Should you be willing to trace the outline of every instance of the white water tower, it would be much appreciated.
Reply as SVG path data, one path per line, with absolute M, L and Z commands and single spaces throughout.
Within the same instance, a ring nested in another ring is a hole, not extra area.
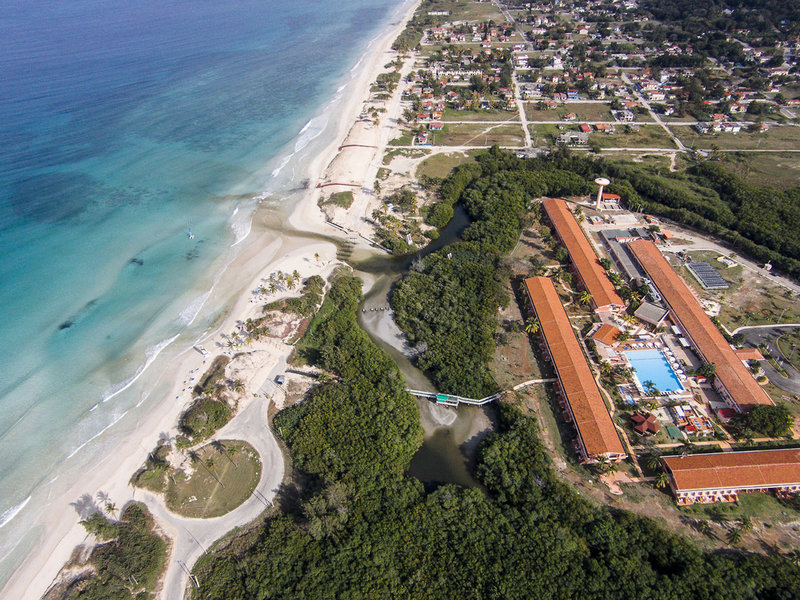
M 601 204 L 603 193 L 604 187 L 610 184 L 610 180 L 606 178 L 600 177 L 595 179 L 595 182 L 599 187 L 596 203 L 596 209 L 599 213 L 601 210 Z

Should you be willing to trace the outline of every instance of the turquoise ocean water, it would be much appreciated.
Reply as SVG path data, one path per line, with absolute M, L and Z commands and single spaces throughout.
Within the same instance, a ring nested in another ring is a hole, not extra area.
M 266 194 L 279 198 L 297 185 L 304 161 L 332 139 L 337 103 L 365 48 L 401 12 L 401 0 L 275 0 L 134 2 L 83 0 L 10 1 L 0 15 L 0 340 L 6 352 L 0 374 L 0 587 L 41 536 L 34 519 L 63 480 L 88 467 L 103 451 L 102 440 L 133 427 L 138 410 L 148 410 L 156 389 L 147 387 L 148 367 L 185 349 L 213 318 L 215 309 L 204 305 L 212 279 L 244 242 L 255 203 Z

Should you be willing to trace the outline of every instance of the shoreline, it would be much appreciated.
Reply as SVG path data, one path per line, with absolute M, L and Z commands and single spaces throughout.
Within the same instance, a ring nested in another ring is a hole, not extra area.
M 296 268 L 304 278 L 316 274 L 328 274 L 337 264 L 335 244 L 325 241 L 313 242 L 290 231 L 314 233 L 346 239 L 342 232 L 327 224 L 317 204 L 319 190 L 312 188 L 303 193 L 288 215 L 289 231 L 280 232 L 255 221 L 264 217 L 262 206 L 257 207 L 253 213 L 250 234 L 256 236 L 225 268 L 205 302 L 209 305 L 222 299 L 223 316 L 210 332 L 203 334 L 199 343 L 208 345 L 211 353 L 206 359 L 189 347 L 171 358 L 161 373 L 148 373 L 143 376 L 154 381 L 151 394 L 159 400 L 158 409 L 141 416 L 135 424 L 126 423 L 128 429 L 117 433 L 118 438 L 101 461 L 82 477 L 78 477 L 62 495 L 50 499 L 35 527 L 42 531 L 42 539 L 27 555 L 2 588 L 2 595 L 15 598 L 40 598 L 52 585 L 75 548 L 89 539 L 70 504 L 83 495 L 94 495 L 102 489 L 119 506 L 137 498 L 136 490 L 128 484 L 130 478 L 156 444 L 160 433 L 175 430 L 180 413 L 189 405 L 191 395 L 185 395 L 183 380 L 196 369 L 203 370 L 222 349 L 211 350 L 211 345 L 255 309 L 259 310 L 264 301 L 253 303 L 252 289 L 259 280 L 278 269 L 290 272 Z M 380 72 L 393 41 L 414 13 L 421 0 L 407 0 L 396 10 L 403 15 L 395 19 L 368 44 L 355 66 L 357 70 L 341 100 L 341 112 L 332 114 L 337 131 L 331 142 L 303 169 L 313 182 L 318 181 L 337 155 L 339 145 L 346 137 L 368 99 L 371 83 Z M 259 347 L 271 342 L 263 342 L 252 352 L 264 352 L 264 358 L 252 374 L 253 384 L 264 385 L 265 377 L 287 356 L 292 347 L 281 344 L 272 349 Z M 157 519 L 159 528 L 168 532 L 175 529 Z M 270 300 L 297 294 L 279 293 L 271 296 Z M 237 413 L 241 414 L 250 403 L 243 401 Z M 254 394 L 258 389 L 248 389 L 247 394 Z M 262 482 L 269 475 L 264 468 Z M 316 252 L 320 255 L 320 260 L 312 259 Z M 169 577 L 170 565 L 164 576 Z M 230 294 L 229 289 L 241 290 Z M 219 537 L 228 532 L 220 530 Z

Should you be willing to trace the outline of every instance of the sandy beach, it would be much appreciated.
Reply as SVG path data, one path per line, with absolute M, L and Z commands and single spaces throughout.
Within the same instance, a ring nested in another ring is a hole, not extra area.
M 191 402 L 192 377 L 200 377 L 215 355 L 223 353 L 227 334 L 235 330 L 238 322 L 260 315 L 264 303 L 282 297 L 299 294 L 299 287 L 291 292 L 279 291 L 267 298 L 253 293 L 271 273 L 280 270 L 287 274 L 297 270 L 304 279 L 313 275 L 328 276 L 338 265 L 335 244 L 279 233 L 270 227 L 254 227 L 247 248 L 229 265 L 207 301 L 231 306 L 220 325 L 200 342 L 210 352 L 207 358 L 189 347 L 161 371 L 150 370 L 144 376 L 159 379 L 160 389 L 168 388 L 158 406 L 125 431 L 116 432 L 115 442 L 103 460 L 73 482 L 65 493 L 52 499 L 36 525 L 42 530 L 41 542 L 12 576 L 0 594 L 5 598 L 41 598 L 76 547 L 89 539 L 71 502 L 87 494 L 92 497 L 103 490 L 119 508 L 132 499 L 142 499 L 143 494 L 130 486 L 129 479 L 155 445 L 163 432 L 175 432 L 179 415 Z M 393 24 L 370 44 L 341 104 L 342 109 L 336 117 L 336 139 L 307 165 L 308 176 L 311 182 L 345 180 L 365 186 L 374 176 L 397 117 L 389 106 L 378 127 L 357 122 L 369 97 L 370 84 L 394 56 L 390 46 L 419 3 L 415 1 L 407 4 L 403 19 Z M 277 367 L 286 360 L 292 348 L 279 340 L 269 338 L 250 345 L 242 357 L 233 361 L 228 369 L 245 382 L 238 413 L 247 410 L 248 400 L 263 387 Z M 317 202 L 321 190 L 312 186 L 295 206 L 288 221 L 296 230 L 348 237 L 345 233 L 327 224 Z M 367 212 L 368 194 L 356 194 L 357 200 L 347 224 L 352 233 L 369 236 L 371 228 L 362 218 Z M 352 144 L 354 137 L 376 147 L 342 154 L 338 149 L 346 140 Z M 159 524 L 164 531 L 175 535 L 174 527 L 162 521 L 163 511 L 155 510 Z M 166 578 L 176 578 L 173 572 L 177 567 L 171 560 Z M 264 472 L 261 479 L 276 475 Z M 169 597 L 165 588 L 161 597 Z

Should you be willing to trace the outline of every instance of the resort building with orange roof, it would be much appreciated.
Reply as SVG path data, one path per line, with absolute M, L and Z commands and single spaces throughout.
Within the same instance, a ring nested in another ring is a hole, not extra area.
M 541 202 L 548 218 L 553 227 L 555 234 L 568 251 L 574 271 L 584 289 L 590 293 L 592 297 L 591 305 L 595 311 L 611 311 L 616 312 L 624 309 L 625 303 L 616 292 L 613 284 L 609 279 L 588 239 L 564 200 L 553 198 L 549 198 Z
M 800 448 L 786 449 L 746 451 L 661 457 L 661 462 L 669 478 L 669 483 L 679 505 L 699 503 L 730 502 L 738 500 L 738 494 L 744 492 L 771 491 L 780 494 L 793 494 L 800 491 Z
M 603 457 L 611 461 L 619 461 L 627 456 L 599 389 L 553 283 L 547 277 L 535 277 L 524 280 L 530 306 L 539 322 L 539 332 L 543 341 L 542 348 L 546 358 L 551 361 L 558 378 L 556 389 L 567 420 L 572 422 L 577 432 L 577 437 L 574 444 L 581 461 L 589 463 L 597 462 Z
M 670 312 L 670 318 L 682 331 L 702 360 L 717 367 L 713 385 L 730 406 L 740 412 L 746 411 L 757 405 L 772 405 L 771 400 L 754 378 L 739 356 L 706 314 L 696 297 L 663 256 L 654 243 L 644 240 L 636 240 L 628 243 L 629 248 L 662 298 Z

